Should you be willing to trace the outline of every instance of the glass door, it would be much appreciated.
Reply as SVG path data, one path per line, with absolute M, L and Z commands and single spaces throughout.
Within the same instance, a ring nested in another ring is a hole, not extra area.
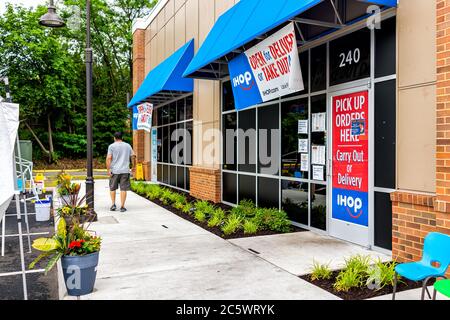
M 329 231 L 331 236 L 364 246 L 370 246 L 370 234 L 369 230 L 370 216 L 370 189 L 371 184 L 370 175 L 370 148 L 369 144 L 370 134 L 370 109 L 371 93 L 369 87 L 365 86 L 336 92 L 330 95 L 331 117 L 330 129 L 331 133 L 330 145 L 330 157 L 331 171 L 329 199 L 330 203 Z

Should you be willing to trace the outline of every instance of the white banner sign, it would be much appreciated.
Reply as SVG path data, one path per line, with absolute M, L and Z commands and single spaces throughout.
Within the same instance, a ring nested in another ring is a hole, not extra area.
M 147 103 L 143 103 L 145 104 L 138 105 L 137 108 L 138 115 L 137 124 L 137 130 L 144 130 L 148 132 L 151 132 L 152 124 L 153 108 L 153 104 Z
M 296 92 L 304 90 L 304 86 L 299 57 L 294 24 L 292 23 L 282 29 L 231 61 L 230 60 L 229 67 L 236 107 L 238 110 Z

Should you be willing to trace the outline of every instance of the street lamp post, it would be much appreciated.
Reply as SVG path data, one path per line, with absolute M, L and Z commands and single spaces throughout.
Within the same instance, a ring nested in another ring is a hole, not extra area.
M 85 51 L 86 65 L 86 88 L 87 120 L 87 165 L 86 188 L 86 201 L 90 213 L 94 215 L 94 189 L 93 166 L 93 119 L 92 96 L 93 95 L 92 82 L 93 51 L 91 47 L 91 35 L 90 31 L 91 9 L 91 5 L 90 0 L 86 0 L 86 47 Z M 57 28 L 65 26 L 65 22 L 57 15 L 53 0 L 50 0 L 50 2 L 47 13 L 42 16 L 39 21 L 40 25 L 48 27 Z

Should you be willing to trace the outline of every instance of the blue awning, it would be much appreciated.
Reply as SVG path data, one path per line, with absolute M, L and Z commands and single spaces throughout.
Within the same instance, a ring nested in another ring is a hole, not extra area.
M 184 73 L 183 76 L 188 77 L 217 79 L 227 75 L 227 56 L 231 53 L 239 54 L 242 50 L 249 49 L 242 47 L 257 39 L 286 22 L 294 19 L 314 7 L 316 16 L 320 15 L 327 16 L 324 11 L 335 10 L 337 9 L 327 0 L 240 0 L 237 4 L 224 13 L 217 21 Z M 387 6 L 396 6 L 396 0 L 348 0 L 348 1 Z M 322 24 L 330 29 L 346 26 L 336 24 L 331 21 L 327 21 Z M 299 19 L 298 22 L 313 25 L 317 22 L 306 15 L 306 19 Z M 361 12 L 366 15 L 366 9 Z
M 169 57 L 151 71 L 149 73 L 128 105 L 129 108 L 144 102 L 152 103 L 155 106 L 174 100 L 187 93 L 193 92 L 193 79 L 183 78 L 182 76 L 194 55 L 194 40 L 191 40 Z

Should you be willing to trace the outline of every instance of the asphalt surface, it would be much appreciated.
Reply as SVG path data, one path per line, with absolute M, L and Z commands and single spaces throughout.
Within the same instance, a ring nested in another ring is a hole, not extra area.
M 0 274 L 21 271 L 21 265 L 19 245 L 18 226 L 16 216 L 15 202 L 13 199 L 6 213 L 6 235 L 15 235 L 11 237 L 6 237 L 5 244 L 5 257 L 0 256 Z M 46 275 L 43 272 L 26 274 L 28 290 L 28 299 L 33 300 L 54 300 L 58 299 L 57 271 L 55 268 Z M 24 297 L 22 283 L 22 274 L 17 275 L 0 276 L 0 300 L 22 300 Z M 31 214 L 29 217 L 30 233 L 44 233 L 37 235 L 31 235 L 31 241 L 40 237 L 46 237 L 54 232 L 53 218 L 48 222 L 36 222 L 35 216 Z M 23 236 L 26 270 L 31 270 L 27 267 L 40 253 L 32 248 L 32 253 L 28 253 L 28 240 L 27 236 Z M 46 261 L 42 261 L 34 268 L 37 270 L 45 268 Z M 34 204 L 27 204 L 28 212 L 34 212 Z M 23 218 L 22 229 L 23 234 L 26 234 L 26 226 Z

